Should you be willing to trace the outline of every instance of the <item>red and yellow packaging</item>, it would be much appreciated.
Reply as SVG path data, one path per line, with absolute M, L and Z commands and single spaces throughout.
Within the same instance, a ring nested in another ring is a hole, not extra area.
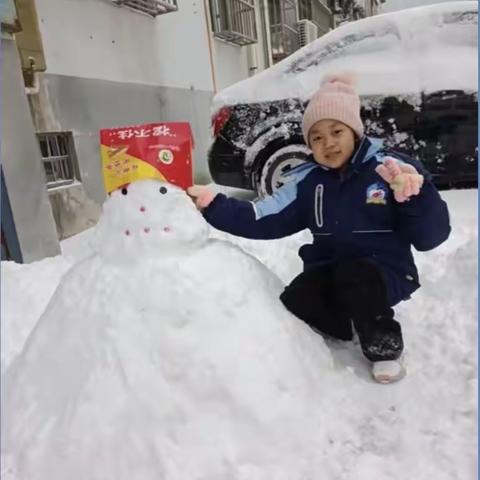
M 189 123 L 183 122 L 176 122 L 172 123 L 156 123 L 109 129 L 101 129 L 100 134 L 102 168 L 105 188 L 108 193 L 136 180 L 145 179 L 157 179 L 169 182 L 185 189 L 193 184 L 192 162 L 193 138 Z

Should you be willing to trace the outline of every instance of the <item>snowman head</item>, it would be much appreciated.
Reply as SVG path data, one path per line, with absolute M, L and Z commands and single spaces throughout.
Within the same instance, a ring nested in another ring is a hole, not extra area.
M 156 258 L 184 253 L 185 250 L 197 248 L 206 241 L 208 234 L 208 225 L 185 192 L 174 185 L 156 180 L 140 180 L 111 193 L 104 204 L 102 216 L 96 228 L 97 251 L 104 257 L 116 261 L 123 261 L 147 256 Z

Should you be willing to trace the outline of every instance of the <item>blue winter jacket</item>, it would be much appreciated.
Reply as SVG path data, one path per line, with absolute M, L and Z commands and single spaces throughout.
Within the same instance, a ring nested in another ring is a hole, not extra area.
M 431 176 L 420 163 L 404 155 L 384 149 L 381 140 L 363 137 L 347 168 L 342 172 L 319 165 L 313 159 L 289 171 L 289 181 L 271 196 L 255 202 L 237 200 L 218 194 L 204 212 L 205 219 L 216 228 L 238 236 L 254 239 L 275 239 L 290 235 L 307 228 L 313 233 L 313 243 L 300 247 L 299 254 L 306 270 L 347 258 L 365 258 L 375 262 L 383 272 L 391 305 L 408 298 L 419 286 L 418 274 L 411 251 L 412 244 L 419 252 L 433 249 L 448 238 L 450 231 L 448 209 L 432 182 Z M 425 178 L 419 195 L 403 203 L 396 202 L 388 184 L 376 173 L 375 169 L 387 156 L 412 164 Z

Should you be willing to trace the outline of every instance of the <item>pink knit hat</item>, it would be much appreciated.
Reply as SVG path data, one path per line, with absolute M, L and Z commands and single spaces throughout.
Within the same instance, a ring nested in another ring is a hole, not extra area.
M 302 123 L 302 127 L 305 143 L 309 145 L 308 138 L 308 134 L 312 126 L 317 122 L 324 119 L 338 120 L 351 128 L 360 139 L 364 133 L 364 127 L 360 115 L 360 101 L 359 96 L 354 87 L 354 76 L 349 73 L 340 73 L 325 76 L 319 89 L 312 97 L 305 110 Z

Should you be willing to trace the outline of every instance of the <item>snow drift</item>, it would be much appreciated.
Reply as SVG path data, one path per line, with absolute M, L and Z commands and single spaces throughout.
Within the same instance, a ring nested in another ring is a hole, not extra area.
M 324 434 L 315 420 L 321 400 L 321 384 L 334 371 L 331 356 L 322 338 L 292 317 L 277 300 L 283 284 L 257 260 L 228 243 L 207 239 L 206 222 L 183 191 L 151 180 L 133 183 L 124 193 L 114 192 L 106 204 L 96 232 L 97 253 L 76 265 L 65 275 L 22 352 L 7 374 L 4 389 L 4 442 L 12 477 L 19 480 L 86 480 L 131 480 L 243 478 L 248 479 L 303 479 L 314 474 L 317 446 Z M 242 289 L 236 287 L 247 278 Z
M 431 252 L 415 254 L 423 287 L 410 300 L 396 307 L 396 318 L 402 323 L 406 346 L 404 360 L 408 373 L 403 382 L 388 386 L 374 384 L 358 345 L 325 341 L 277 307 L 278 291 L 302 269 L 296 250 L 312 237 L 307 231 L 278 241 L 252 241 L 215 231 L 174 259 L 159 246 L 143 258 L 140 249 L 121 265 L 116 263 L 114 251 L 120 241 L 146 241 L 149 235 L 162 235 L 164 224 L 151 222 L 119 220 L 109 254 L 99 254 L 98 242 L 90 256 L 92 231 L 62 243 L 63 256 L 24 266 L 2 261 L 2 364 L 7 367 L 3 388 L 2 422 L 3 448 L 2 479 L 49 480 L 63 470 L 73 479 L 198 479 L 207 480 L 242 479 L 368 480 L 374 479 L 464 480 L 477 478 L 477 190 L 441 192 L 450 209 L 453 232 L 449 240 Z M 201 218 L 181 199 L 191 223 L 201 226 Z M 35 319 L 60 281 L 60 285 L 39 322 Z M 153 204 L 159 209 L 166 198 L 155 190 Z M 242 251 L 247 251 L 276 273 L 277 277 Z M 108 205 L 127 199 L 119 194 Z M 145 238 L 140 235 L 148 225 L 152 229 Z M 37 324 L 25 345 L 25 335 Z M 125 236 L 125 228 L 131 228 L 132 238 Z M 64 277 L 64 271 L 81 259 Z M 130 212 L 139 212 L 139 203 Z

